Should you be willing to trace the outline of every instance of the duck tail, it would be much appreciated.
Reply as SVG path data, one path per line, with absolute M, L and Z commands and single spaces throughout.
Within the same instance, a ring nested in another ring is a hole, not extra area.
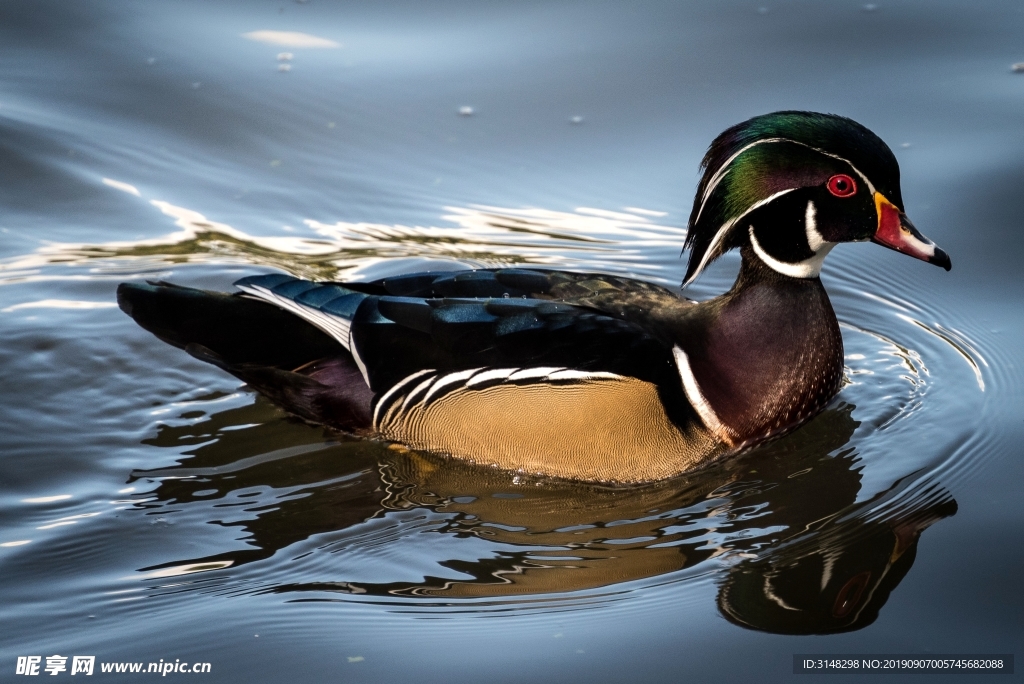
M 142 327 L 163 341 L 184 350 L 195 358 L 214 365 L 239 378 L 286 410 L 304 419 L 350 432 L 361 432 L 370 428 L 372 396 L 351 354 L 336 339 L 299 317 L 270 303 L 245 296 L 194 289 L 159 281 L 123 283 L 117 289 L 119 307 Z

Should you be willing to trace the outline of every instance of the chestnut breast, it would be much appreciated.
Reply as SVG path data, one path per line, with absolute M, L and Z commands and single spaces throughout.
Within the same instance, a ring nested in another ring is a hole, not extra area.
M 691 337 L 685 347 L 694 377 L 704 398 L 719 420 L 733 435 L 737 443 L 760 439 L 792 427 L 815 414 L 829 402 L 842 385 L 843 347 L 838 322 L 824 289 L 817 278 L 804 280 L 787 278 L 752 283 L 731 292 L 723 298 L 701 334 Z

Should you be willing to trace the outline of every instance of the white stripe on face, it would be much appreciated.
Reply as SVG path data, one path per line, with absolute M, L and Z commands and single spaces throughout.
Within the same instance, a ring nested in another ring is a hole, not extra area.
M 683 283 L 684 287 L 694 281 L 700 274 L 712 258 L 714 253 L 735 224 L 751 212 L 792 191 L 795 188 L 791 188 L 776 193 L 754 204 L 741 214 L 735 218 L 728 221 L 722 225 L 709 245 L 702 258 L 700 263 L 692 276 Z
M 795 263 L 785 262 L 776 259 L 766 252 L 756 238 L 753 226 L 749 226 L 749 235 L 752 247 L 755 253 L 764 263 L 777 272 L 790 277 L 803 279 L 819 277 L 824 259 L 831 250 L 835 243 L 824 242 L 817 252 L 811 257 L 803 261 Z
M 829 248 L 836 243 L 828 243 L 818 231 L 816 223 L 816 208 L 812 200 L 808 202 L 805 212 L 805 233 L 809 247 L 816 255 L 823 246 L 830 245 Z
M 693 226 L 697 225 L 705 207 L 707 201 L 725 176 L 731 171 L 731 165 L 740 155 L 756 146 L 771 143 L 786 142 L 796 144 L 847 164 L 863 181 L 873 196 L 875 192 L 875 187 L 865 175 L 847 159 L 801 142 L 785 138 L 769 138 L 750 143 L 728 158 L 714 175 L 708 185 L 701 199 L 701 205 L 696 217 L 693 222 Z M 741 219 L 755 209 L 764 205 L 780 196 L 798 188 L 791 188 L 774 194 L 754 204 L 738 216 L 725 222 L 719 229 L 708 248 L 705 252 L 698 267 L 690 278 L 683 283 L 683 287 L 687 286 L 697 278 L 712 258 L 714 252 L 730 231 Z
M 772 269 L 787 276 L 797 278 L 813 278 L 819 275 L 825 258 L 836 243 L 826 241 L 817 230 L 816 221 L 816 208 L 812 200 L 808 202 L 805 212 L 805 233 L 808 245 L 813 253 L 812 257 L 798 263 L 784 262 L 774 258 L 763 249 L 756 237 L 753 225 L 749 229 L 749 234 L 752 246 L 756 255 Z
M 829 157 L 846 163 L 864 181 L 873 196 L 875 188 L 868 178 L 847 159 L 795 140 L 784 138 L 768 138 L 748 144 L 729 157 L 716 172 L 701 198 L 701 206 L 694 220 L 694 225 L 698 222 L 708 199 L 713 192 L 731 169 L 731 164 L 742 154 L 752 148 L 764 144 L 783 142 L 787 142 L 802 146 Z
M 769 138 L 748 144 L 732 155 L 722 164 L 709 183 L 701 199 L 701 206 L 695 219 L 694 224 L 698 222 L 708 199 L 724 177 L 731 169 L 731 163 L 742 154 L 752 148 L 762 144 L 787 141 L 787 139 L 781 138 Z

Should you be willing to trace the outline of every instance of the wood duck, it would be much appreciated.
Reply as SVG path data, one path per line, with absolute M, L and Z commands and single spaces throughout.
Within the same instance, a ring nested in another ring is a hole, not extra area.
M 950 258 L 914 227 L 904 214 L 896 157 L 880 138 L 853 120 L 833 115 L 788 110 L 756 117 L 723 131 L 706 153 L 684 245 L 691 250 L 683 287 L 725 252 L 739 247 L 743 264 L 729 292 L 699 304 L 653 283 L 610 275 L 521 268 L 418 273 L 359 283 L 316 283 L 281 274 L 251 276 L 235 283 L 241 292 L 229 296 L 162 283 L 122 284 L 117 291 L 121 308 L 158 337 L 228 371 L 299 417 L 343 430 L 505 469 L 544 476 L 603 482 L 636 483 L 671 477 L 794 428 L 820 412 L 839 391 L 843 372 L 843 343 L 836 317 L 819 277 L 824 258 L 837 243 L 869 240 L 950 270 Z

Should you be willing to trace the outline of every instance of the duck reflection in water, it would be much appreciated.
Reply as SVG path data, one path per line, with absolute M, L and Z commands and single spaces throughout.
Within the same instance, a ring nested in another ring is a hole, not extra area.
M 774 544 L 752 560 L 745 560 L 730 569 L 718 592 L 718 606 L 723 615 L 733 623 L 748 628 L 783 634 L 827 634 L 858 630 L 874 622 L 890 594 L 906 575 L 913 564 L 921 532 L 935 522 L 956 513 L 956 503 L 943 488 L 937 487 L 917 492 L 912 501 L 894 505 L 893 499 L 903 492 L 898 486 L 843 514 L 835 516 L 805 533 Z M 879 509 L 886 511 L 878 518 L 872 517 Z
M 434 544 L 436 573 L 414 582 L 396 580 L 397 568 L 378 567 L 379 581 L 368 582 L 323 575 L 323 565 L 304 572 L 299 565 L 269 590 L 276 592 L 342 592 L 384 597 L 484 598 L 569 595 L 677 573 L 680 578 L 720 570 L 718 608 L 733 624 L 787 635 L 851 631 L 869 625 L 913 564 L 920 533 L 931 524 L 956 512 L 956 502 L 939 486 L 921 487 L 911 475 L 865 501 L 856 501 L 862 484 L 855 447 L 850 444 L 856 425 L 850 404 L 828 409 L 796 433 L 698 473 L 641 487 L 613 488 L 561 481 L 534 481 L 509 473 L 366 441 L 323 442 L 322 434 L 290 419 L 283 420 L 262 398 L 253 405 L 224 411 L 196 424 L 162 427 L 149 444 L 178 448 L 187 443 L 198 444 L 182 466 L 133 473 L 132 479 L 157 481 L 138 508 L 146 513 L 167 516 L 184 507 L 209 507 L 208 522 L 245 528 L 249 548 L 144 568 L 148 571 L 187 564 L 238 565 L 260 561 L 320 534 L 333 541 L 317 543 L 317 552 L 343 550 L 357 537 L 365 538 L 373 521 L 416 509 L 432 513 L 438 522 L 427 533 L 490 542 L 486 557 L 450 558 L 451 545 Z M 379 544 L 402 544 L 403 536 L 391 530 Z M 481 556 L 477 543 L 467 553 Z M 239 508 L 250 517 L 239 522 Z

